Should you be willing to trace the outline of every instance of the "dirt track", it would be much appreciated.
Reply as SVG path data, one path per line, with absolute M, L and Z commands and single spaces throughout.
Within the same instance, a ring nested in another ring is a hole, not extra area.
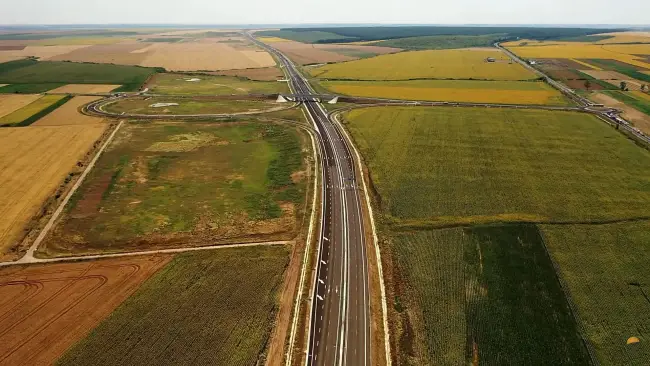
M 84 336 L 138 288 L 140 284 L 168 262 L 173 256 L 153 256 L 60 264 L 21 266 L 10 267 L 0 270 L 0 365 L 35 365 L 52 364 L 72 345 Z

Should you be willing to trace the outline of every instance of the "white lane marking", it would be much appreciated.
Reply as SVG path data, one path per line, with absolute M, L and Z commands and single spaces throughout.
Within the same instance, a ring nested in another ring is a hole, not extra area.
M 325 282 L 323 280 L 319 278 L 318 280 L 321 284 L 325 284 Z
M 319 295 L 317 295 L 317 298 L 322 301 L 323 299 L 324 301 L 323 297 L 322 297 Z
M 328 241 L 330 240 L 326 237 L 324 237 L 322 238 L 326 241 Z
M 327 262 L 323 260 L 321 260 L 322 265 L 323 264 L 327 264 Z

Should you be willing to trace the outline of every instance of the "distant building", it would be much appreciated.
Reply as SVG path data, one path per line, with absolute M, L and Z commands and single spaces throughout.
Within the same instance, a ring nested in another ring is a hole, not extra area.
M 537 62 L 534 60 L 529 60 L 529 64 L 531 65 L 535 65 Z
M 496 62 L 496 59 L 492 57 L 489 57 L 485 60 L 488 62 Z

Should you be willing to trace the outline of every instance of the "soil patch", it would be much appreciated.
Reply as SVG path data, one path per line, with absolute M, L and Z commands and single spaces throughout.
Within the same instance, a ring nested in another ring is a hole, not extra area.
M 138 288 L 140 284 L 168 262 L 172 256 L 155 256 L 71 263 L 12 267 L 0 270 L 0 344 L 0 364 L 13 365 L 37 365 L 52 364 L 71 346 L 81 339 Z
M 612 107 L 623 111 L 622 117 L 631 122 L 638 128 L 646 133 L 650 133 L 650 116 L 647 115 L 639 111 L 634 108 L 623 103 L 610 96 L 600 93 L 596 93 L 590 96 L 590 99 L 603 104 L 609 107 Z

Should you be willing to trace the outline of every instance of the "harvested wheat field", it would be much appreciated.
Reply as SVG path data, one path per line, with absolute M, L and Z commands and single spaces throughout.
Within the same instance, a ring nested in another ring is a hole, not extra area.
M 49 60 L 57 56 L 69 53 L 75 50 L 88 47 L 88 45 L 58 45 L 56 46 L 28 46 L 21 50 L 12 50 L 0 51 L 0 61 L 7 59 L 7 61 L 12 60 L 19 59 L 32 56 L 37 57 L 42 61 Z
M 76 125 L 83 125 L 103 123 L 105 119 L 85 115 L 79 112 L 79 109 L 84 105 L 99 99 L 102 97 L 84 96 L 76 96 L 65 104 L 36 122 L 32 126 L 53 126 Z
M 104 45 L 97 45 L 76 49 L 70 52 L 52 57 L 49 61 L 66 61 L 83 62 L 110 63 L 126 65 L 138 65 L 147 57 L 146 53 L 133 52 L 147 47 L 151 44 L 132 41 L 114 44 Z
M 49 93 L 68 93 L 72 94 L 95 93 L 108 93 L 122 85 L 102 84 L 69 84 L 49 91 Z
M 0 191 L 0 258 L 8 257 L 12 248 L 16 247 L 22 239 L 26 226 L 71 171 L 75 170 L 75 164 L 82 159 L 104 132 L 107 125 L 96 124 L 85 126 L 5 128 L 0 131 Z
M 226 43 L 213 43 L 185 42 L 183 43 L 157 43 L 137 52 L 144 52 L 148 54 L 140 66 L 161 67 L 171 71 L 196 71 L 201 70 L 210 71 L 266 67 L 275 66 L 275 61 L 266 51 L 251 49 L 238 49 Z
M 0 270 L 0 365 L 42 365 L 53 364 L 70 347 L 82 338 L 105 318 L 147 279 L 161 268 L 170 260 L 172 256 L 155 256 L 151 257 L 137 257 L 58 264 L 8 267 Z
M 24 107 L 40 98 L 43 95 L 35 94 L 0 94 L 0 118 L 1 118 L 14 112 L 23 107 Z

